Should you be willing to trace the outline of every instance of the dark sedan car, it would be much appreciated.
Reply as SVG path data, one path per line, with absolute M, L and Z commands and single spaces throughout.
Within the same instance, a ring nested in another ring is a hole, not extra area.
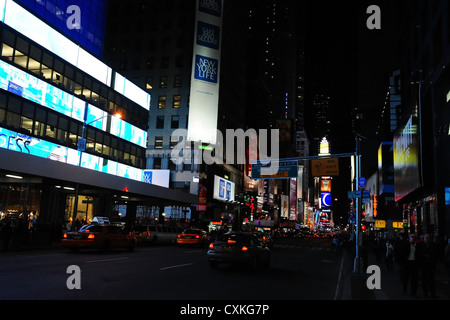
M 256 269 L 262 266 L 269 266 L 271 253 L 268 247 L 264 245 L 260 239 L 254 234 L 242 232 L 231 232 L 223 235 L 216 241 L 210 244 L 207 256 L 211 267 L 215 267 L 220 263 L 242 264 L 249 265 L 251 268 Z

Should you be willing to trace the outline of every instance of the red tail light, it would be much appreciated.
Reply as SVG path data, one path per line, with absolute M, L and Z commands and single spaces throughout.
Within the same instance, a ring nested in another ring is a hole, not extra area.
M 214 249 L 213 243 L 212 242 L 209 246 L 209 249 Z
M 95 238 L 95 235 L 91 233 L 92 234 L 88 234 L 90 235 L 86 238 L 92 240 Z
M 244 252 L 248 251 L 248 247 L 244 246 L 241 248 L 242 253 L 243 252 Z
M 229 244 L 234 244 L 237 242 L 234 240 L 228 239 L 227 242 Z
M 151 236 L 151 232 L 149 231 L 147 231 L 147 236 L 150 237 Z
M 198 239 L 201 237 L 198 235 L 196 235 L 195 238 Z
M 66 239 L 67 239 L 68 235 L 67 237 L 67 233 L 64 233 L 63 238 Z

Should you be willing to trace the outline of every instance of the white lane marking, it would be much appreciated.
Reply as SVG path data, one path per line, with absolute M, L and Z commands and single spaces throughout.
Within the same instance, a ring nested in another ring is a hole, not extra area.
M 113 258 L 109 259 L 93 260 L 87 261 L 84 263 L 92 263 L 105 262 L 118 261 L 130 259 L 127 257 L 123 257 L 121 258 Z
M 160 271 L 162 271 L 170 269 L 182 267 L 187 266 L 193 265 L 193 263 L 186 263 L 188 264 L 183 264 L 172 266 L 161 268 L 160 267 Z

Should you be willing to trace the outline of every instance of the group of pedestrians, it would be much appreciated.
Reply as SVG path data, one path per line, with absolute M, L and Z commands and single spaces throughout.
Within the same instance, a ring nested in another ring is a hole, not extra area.
M 403 293 L 406 294 L 409 286 L 411 297 L 418 297 L 418 290 L 419 280 L 421 280 L 423 293 L 425 297 L 431 296 L 433 298 L 437 298 L 436 294 L 435 281 L 436 270 L 444 255 L 444 252 L 439 245 L 432 240 L 430 234 L 425 233 L 421 238 L 415 232 L 407 236 L 402 234 L 395 241 L 392 246 L 392 257 L 398 264 L 400 268 L 400 278 L 402 285 Z
M 375 256 L 378 263 L 385 262 L 387 271 L 394 269 L 394 264 L 399 265 L 399 272 L 400 280 L 404 294 L 410 293 L 411 297 L 418 297 L 418 288 L 420 283 L 425 297 L 437 298 L 436 293 L 436 284 L 435 277 L 437 269 L 442 266 L 446 268 L 447 275 L 450 281 L 450 244 L 442 242 L 434 242 L 430 234 L 426 233 L 419 237 L 416 233 L 407 234 L 403 233 L 399 233 L 395 238 L 389 239 L 376 235 L 372 238 L 366 235 L 363 237 L 362 246 L 360 247 L 363 266 L 365 271 L 368 265 L 368 254 L 371 249 Z

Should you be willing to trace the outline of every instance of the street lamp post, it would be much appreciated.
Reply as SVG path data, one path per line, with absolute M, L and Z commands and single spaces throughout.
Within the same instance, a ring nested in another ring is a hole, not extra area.
M 78 142 L 79 159 L 78 166 L 81 167 L 82 154 L 86 149 L 86 141 L 85 134 L 87 125 L 89 125 L 104 118 L 111 117 L 109 116 L 114 116 L 120 119 L 121 117 L 122 116 L 118 113 L 114 114 L 108 114 L 106 115 L 93 120 L 88 123 L 86 123 L 88 105 L 86 102 L 84 117 L 81 137 Z M 72 225 L 72 230 L 75 231 L 75 221 L 78 211 L 79 189 L 79 183 L 77 183 L 76 186 L 75 196 L 75 200 L 73 208 Z

